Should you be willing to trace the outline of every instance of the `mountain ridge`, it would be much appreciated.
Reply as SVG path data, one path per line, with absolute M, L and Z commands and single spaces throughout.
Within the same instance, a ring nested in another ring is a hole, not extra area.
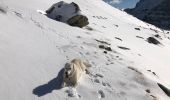
M 136 7 L 131 9 L 125 9 L 126 12 L 133 15 L 134 16 L 144 21 L 154 25 L 163 29 L 169 30 L 170 28 L 170 23 L 169 25 L 170 20 L 169 22 L 170 16 L 169 11 L 168 11 L 170 3 L 169 0 L 156 0 L 158 1 L 152 0 L 140 0 L 136 5 Z

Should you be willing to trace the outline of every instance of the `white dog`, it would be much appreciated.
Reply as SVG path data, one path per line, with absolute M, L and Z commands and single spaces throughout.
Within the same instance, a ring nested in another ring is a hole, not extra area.
M 63 79 L 64 77 L 63 82 L 63 87 L 67 86 L 71 86 L 76 87 L 78 84 L 80 78 L 85 71 L 87 71 L 87 68 L 92 66 L 86 61 L 84 61 L 80 59 L 73 59 L 70 63 L 66 63 L 64 69 L 64 74 Z

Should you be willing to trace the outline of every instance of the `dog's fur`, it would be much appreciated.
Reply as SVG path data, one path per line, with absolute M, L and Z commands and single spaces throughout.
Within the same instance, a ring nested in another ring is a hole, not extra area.
M 78 84 L 79 80 L 82 75 L 87 69 L 88 67 L 92 67 L 91 66 L 87 61 L 84 61 L 80 59 L 73 59 L 70 63 L 66 63 L 64 68 L 63 83 L 63 87 L 67 86 L 71 86 L 76 87 Z

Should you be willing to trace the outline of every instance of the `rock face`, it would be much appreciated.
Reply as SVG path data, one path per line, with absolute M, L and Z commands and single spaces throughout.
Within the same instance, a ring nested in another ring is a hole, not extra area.
M 164 91 L 166 95 L 170 97 L 170 89 L 169 89 L 163 85 L 159 83 L 157 83 L 160 88 Z
M 170 30 L 170 10 L 169 12 L 170 6 L 170 0 L 140 0 L 137 4 L 135 8 L 131 9 L 126 9 L 125 11 L 130 14 L 131 14 L 136 17 L 142 20 L 154 25 L 163 29 L 165 29 Z
M 52 5 L 48 10 L 46 10 L 47 15 L 48 17 L 57 21 L 63 22 L 68 24 L 72 26 L 74 26 L 81 27 L 81 28 L 89 24 L 88 19 L 85 15 L 82 14 L 80 9 L 78 5 L 77 4 L 73 2 L 71 3 L 67 3 L 63 1 L 61 1 L 57 3 Z
M 89 24 L 88 19 L 86 16 L 82 15 L 76 15 L 72 17 L 73 18 L 68 19 L 67 23 L 72 26 L 77 26 L 81 28 Z
M 161 44 L 158 40 L 153 37 L 151 37 L 147 38 L 147 40 L 148 42 L 156 45 Z

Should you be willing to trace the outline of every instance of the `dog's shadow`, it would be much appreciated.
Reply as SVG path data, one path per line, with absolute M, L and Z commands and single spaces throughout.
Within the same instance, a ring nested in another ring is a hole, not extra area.
M 36 96 L 40 97 L 52 92 L 54 90 L 58 90 L 62 88 L 63 77 L 64 69 L 64 68 L 60 70 L 56 78 L 53 79 L 46 84 L 42 85 L 39 86 L 34 89 L 33 90 L 33 94 L 38 95 Z

